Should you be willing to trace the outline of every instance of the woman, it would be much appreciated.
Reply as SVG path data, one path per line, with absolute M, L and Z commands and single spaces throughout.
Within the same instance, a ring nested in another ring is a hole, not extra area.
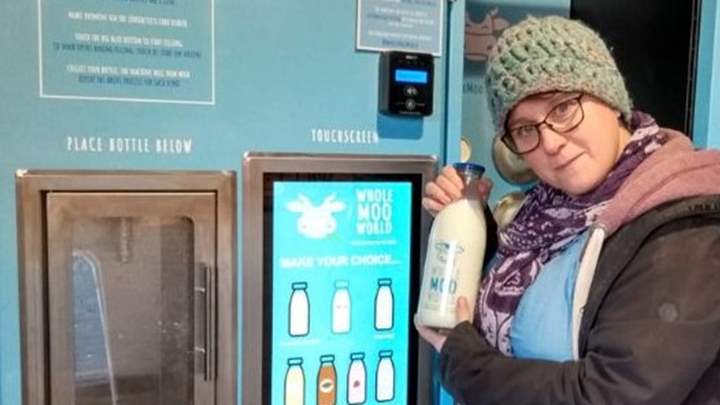
M 508 148 L 523 158 L 541 181 L 531 189 L 513 222 L 500 232 L 498 246 L 487 247 L 491 258 L 483 279 L 472 325 L 470 304 L 460 296 L 456 312 L 459 324 L 446 334 L 415 323 L 420 334 L 440 353 L 442 382 L 458 402 L 468 404 L 720 404 L 720 154 L 715 151 L 696 151 L 685 135 L 659 127 L 649 115 L 633 110 L 620 72 L 601 37 L 578 22 L 555 16 L 542 18 L 530 17 L 503 32 L 489 59 L 485 84 L 497 131 Z M 433 214 L 461 195 L 463 185 L 453 168 L 447 167 L 427 186 L 423 206 Z M 477 191 L 486 198 L 492 185 L 486 180 Z

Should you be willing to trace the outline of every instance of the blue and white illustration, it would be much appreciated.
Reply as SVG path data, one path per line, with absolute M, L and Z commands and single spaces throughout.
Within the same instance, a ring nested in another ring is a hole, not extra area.
M 332 194 L 325 198 L 321 205 L 316 206 L 303 194 L 299 192 L 297 200 L 292 201 L 287 204 L 287 209 L 293 212 L 300 213 L 297 223 L 297 229 L 300 234 L 312 239 L 322 239 L 333 234 L 336 230 L 337 225 L 333 214 L 345 210 L 345 204 L 335 200 L 335 194 Z
M 394 365 L 392 360 L 393 350 L 383 350 L 378 353 L 379 358 L 376 373 L 376 382 L 377 380 L 375 395 L 377 402 L 386 402 L 394 400 L 395 390 L 395 376 Z
M 290 336 L 306 336 L 309 332 L 310 310 L 310 305 L 307 293 L 307 283 L 303 282 L 297 282 L 291 284 L 292 292 L 290 297 L 289 312 L 289 326 L 288 328 Z
M 405 181 L 392 182 L 384 181 L 277 181 L 273 183 L 272 331 L 271 354 L 271 403 L 278 404 L 288 399 L 287 388 L 288 359 L 303 358 L 303 370 L 319 370 L 303 373 L 304 386 L 318 389 L 303 389 L 304 404 L 332 397 L 351 403 L 377 404 L 392 398 L 402 403 L 407 402 L 410 323 L 410 306 L 412 202 L 412 183 Z M 392 373 L 391 386 L 378 386 L 378 375 L 387 376 Z M 379 352 L 392 353 L 392 359 L 382 362 L 376 356 Z M 320 388 L 332 386 L 334 390 L 325 392 Z
M 351 326 L 351 300 L 348 287 L 348 282 L 343 280 L 339 280 L 335 282 L 335 292 L 333 296 L 332 307 L 332 331 L 336 334 L 342 334 L 350 332 Z
M 392 279 L 388 278 L 382 278 L 377 281 L 378 286 L 375 298 L 375 330 L 389 330 L 393 328 L 394 324 L 394 298 L 392 292 Z

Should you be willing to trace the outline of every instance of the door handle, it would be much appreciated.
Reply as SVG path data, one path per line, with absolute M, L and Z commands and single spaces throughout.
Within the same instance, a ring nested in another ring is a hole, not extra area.
M 204 322 L 196 321 L 196 325 L 203 328 L 203 346 L 195 346 L 195 351 L 203 356 L 204 381 L 211 381 L 215 380 L 216 359 L 216 314 L 217 300 L 216 271 L 215 267 L 202 263 L 199 267 L 201 270 L 204 283 L 200 286 L 194 288 L 196 295 L 202 295 L 204 304 L 204 311 L 201 312 L 203 317 Z

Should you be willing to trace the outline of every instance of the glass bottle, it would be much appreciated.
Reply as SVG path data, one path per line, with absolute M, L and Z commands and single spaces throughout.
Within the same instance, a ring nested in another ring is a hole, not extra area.
M 447 205 L 438 213 L 433 223 L 428 240 L 427 249 L 417 315 L 421 324 L 437 328 L 452 328 L 458 323 L 456 317 L 456 299 L 460 296 L 466 297 L 472 312 L 476 301 L 486 244 L 486 226 L 483 203 L 478 199 L 477 184 L 485 170 L 482 166 L 471 163 L 461 163 L 453 165 L 465 184 L 462 198 Z

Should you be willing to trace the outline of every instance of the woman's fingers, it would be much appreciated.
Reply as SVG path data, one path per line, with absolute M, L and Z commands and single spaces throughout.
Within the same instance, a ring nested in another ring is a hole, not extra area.
M 445 204 L 440 203 L 433 199 L 428 197 L 424 197 L 422 200 L 422 204 L 423 208 L 427 210 L 430 214 L 434 216 L 443 208 Z
M 433 181 L 429 182 L 425 185 L 425 196 L 422 202 L 424 208 L 434 215 L 446 205 L 462 197 L 462 191 L 463 185 L 462 181 L 455 170 L 452 166 L 447 166 L 442 169 L 440 173 Z
M 436 215 L 442 208 L 456 200 L 462 198 L 464 186 L 463 180 L 452 166 L 445 166 L 434 180 L 425 184 L 425 195 L 422 201 L 423 207 L 433 215 Z M 484 201 L 488 201 L 493 185 L 492 180 L 486 177 L 482 177 L 478 182 L 477 191 L 480 198 Z
M 442 177 L 448 180 L 452 184 L 454 188 L 460 191 L 464 188 L 464 184 L 456 169 L 451 165 L 446 165 L 441 171 L 439 177 Z
M 471 321 L 472 317 L 472 314 L 470 309 L 470 305 L 466 297 L 461 296 L 456 299 L 456 318 L 458 322 Z
M 481 199 L 487 202 L 489 198 L 493 185 L 492 180 L 487 177 L 482 177 L 478 182 L 478 194 Z
M 444 174 L 442 174 L 435 179 L 436 184 L 451 200 L 450 202 L 460 199 L 462 196 L 462 192 L 463 186 L 461 182 L 459 186 L 454 179 Z
M 414 323 L 417 331 L 422 338 L 433 346 L 437 352 L 441 351 L 447 337 L 444 335 L 433 329 L 423 325 L 419 321 L 417 315 L 414 318 Z

